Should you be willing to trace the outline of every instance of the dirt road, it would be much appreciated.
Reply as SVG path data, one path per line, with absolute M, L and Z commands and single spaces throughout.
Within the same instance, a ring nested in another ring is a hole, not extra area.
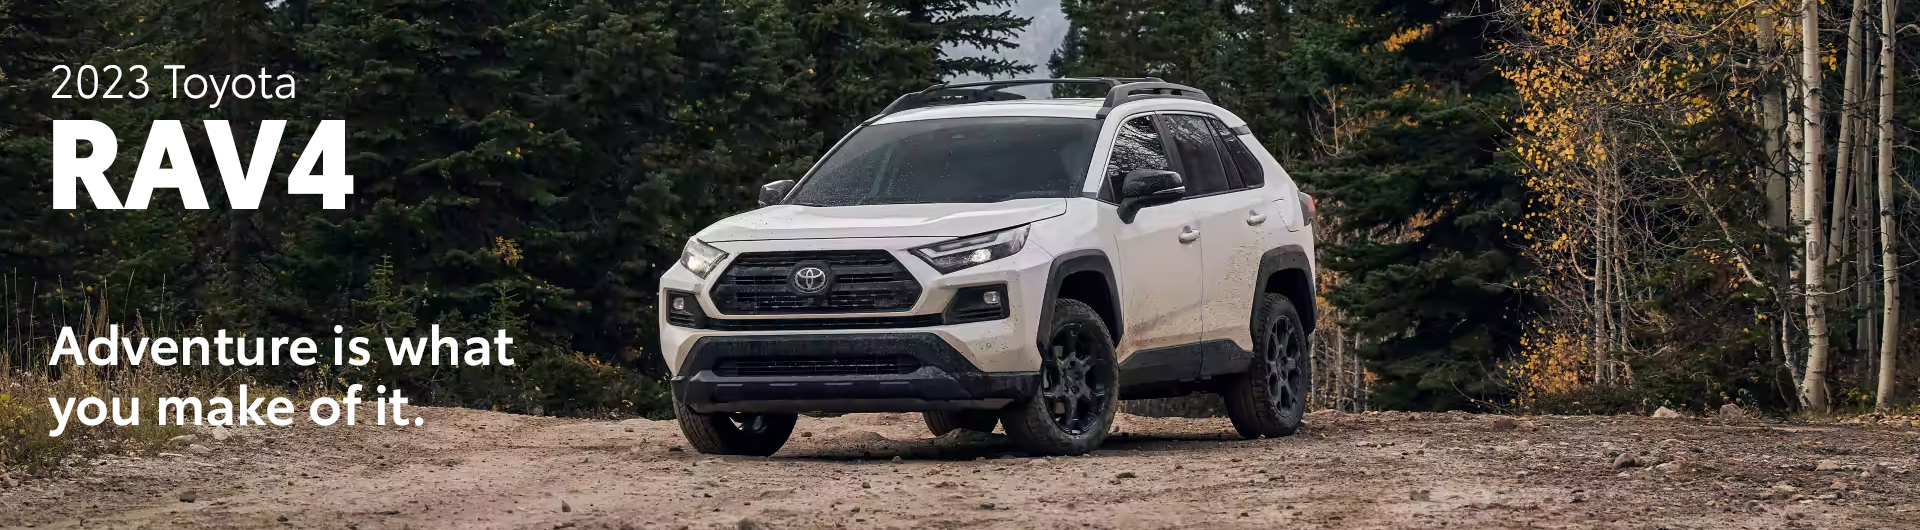
M 0 492 L 0 527 L 89 528 L 1204 528 L 1920 528 L 1920 432 L 1909 425 L 1840 426 L 1627 417 L 1505 417 L 1462 414 L 1314 414 L 1302 434 L 1275 440 L 1239 441 L 1223 419 L 1123 418 L 1105 449 L 1085 457 L 1026 458 L 997 436 L 930 438 L 915 414 L 803 418 L 792 442 L 772 459 L 707 456 L 689 452 L 673 421 L 590 421 L 423 407 L 424 428 L 246 428 L 219 442 L 203 433 L 200 448 L 134 458 L 106 456 L 71 477 L 26 480 Z M 1617 468 L 1622 451 L 1635 462 Z

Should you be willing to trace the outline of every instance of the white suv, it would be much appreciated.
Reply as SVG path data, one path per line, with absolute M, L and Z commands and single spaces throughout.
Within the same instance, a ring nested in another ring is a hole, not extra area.
M 1315 269 L 1311 203 L 1239 118 L 1193 88 L 1147 79 L 1094 78 L 1002 81 L 938 86 L 904 96 L 848 134 L 801 180 L 769 183 L 762 189 L 761 208 L 717 222 L 690 239 L 680 262 L 661 278 L 660 329 L 679 423 L 692 446 L 705 453 L 771 455 L 785 443 L 800 412 L 922 412 L 935 435 L 958 429 L 992 431 L 997 422 L 1024 451 L 1040 454 L 1081 454 L 1097 447 L 1109 431 L 1119 400 L 1215 392 L 1224 395 L 1234 426 L 1243 437 L 1290 435 L 1300 426 L 1309 385 L 1308 338 L 1315 323 Z M 1041 84 L 1091 85 L 1108 90 L 1105 99 L 1024 99 L 1004 88 Z

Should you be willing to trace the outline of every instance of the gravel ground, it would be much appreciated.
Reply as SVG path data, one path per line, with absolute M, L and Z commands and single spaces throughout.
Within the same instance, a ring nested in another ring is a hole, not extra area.
M 1279 439 L 1240 441 L 1224 419 L 1121 417 L 1104 450 L 1082 457 L 1029 458 L 996 435 L 930 437 L 917 415 L 877 414 L 802 419 L 792 441 L 773 458 L 710 457 L 689 451 L 673 421 L 602 421 L 532 417 L 472 410 L 419 407 L 425 427 L 235 428 L 223 441 L 203 432 L 194 443 L 165 453 L 97 458 L 55 478 L 26 478 L 0 490 L 0 528 L 762 528 L 1637 528 L 1920 528 L 1920 433 L 1906 420 L 1840 424 L 1612 416 L 1512 417 L 1450 413 L 1312 414 L 1302 433 Z

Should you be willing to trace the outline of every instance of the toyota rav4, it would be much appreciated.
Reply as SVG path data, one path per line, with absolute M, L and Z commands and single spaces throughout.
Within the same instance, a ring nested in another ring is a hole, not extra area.
M 802 179 L 773 182 L 761 188 L 761 208 L 714 223 L 687 242 L 681 260 L 660 279 L 660 327 L 677 419 L 692 447 L 708 454 L 771 455 L 786 442 L 802 412 L 921 412 L 934 435 L 957 429 L 992 431 L 998 424 L 1024 452 L 1078 455 L 1095 449 L 1109 433 L 1119 400 L 1175 397 L 1197 392 L 1221 393 L 1239 436 L 1287 436 L 1300 427 L 1311 377 L 1307 358 L 1316 315 L 1312 204 L 1242 121 L 1199 90 L 1154 79 L 1088 78 L 999 81 L 936 86 L 903 96 L 841 139 Z M 1105 98 L 1026 99 L 1005 89 L 1024 85 L 1091 86 Z

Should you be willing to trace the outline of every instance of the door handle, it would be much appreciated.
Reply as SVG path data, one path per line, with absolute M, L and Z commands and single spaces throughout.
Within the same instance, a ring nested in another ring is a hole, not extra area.
M 1200 232 L 1189 226 L 1187 227 L 1183 227 L 1183 231 L 1179 234 L 1178 238 L 1181 243 L 1192 243 L 1200 238 Z
M 1257 226 L 1262 224 L 1267 220 L 1266 216 L 1261 214 L 1256 211 L 1250 211 L 1249 216 L 1246 221 L 1249 226 Z

